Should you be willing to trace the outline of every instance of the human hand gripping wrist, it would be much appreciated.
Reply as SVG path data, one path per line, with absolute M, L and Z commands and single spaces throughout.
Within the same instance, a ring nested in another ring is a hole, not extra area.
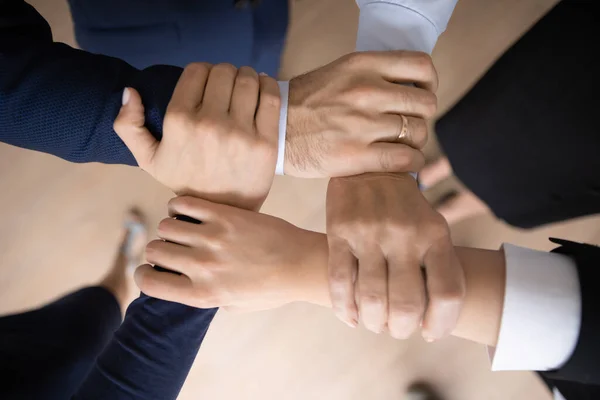
M 278 218 L 216 203 L 189 196 L 182 196 L 169 201 L 169 212 L 170 216 L 183 215 L 202 221 L 201 225 L 171 218 L 164 219 L 158 226 L 159 240 L 151 241 L 146 248 L 146 258 L 148 262 L 162 267 L 178 274 L 167 274 L 157 271 L 149 265 L 143 265 L 136 270 L 135 276 L 136 282 L 142 291 L 150 296 L 202 308 L 223 307 L 257 310 L 277 307 L 293 301 L 319 301 L 326 305 L 329 297 L 326 284 L 327 243 L 320 234 L 300 229 Z
M 456 324 L 464 298 L 464 275 L 453 248 L 447 223 L 430 205 L 420 191 L 414 178 L 407 174 L 392 174 L 378 173 L 331 179 L 327 191 L 327 231 L 329 247 L 329 276 L 331 299 L 336 315 L 347 324 L 355 326 L 360 318 L 369 331 L 380 332 L 387 328 L 394 338 L 405 339 L 422 326 L 422 334 L 429 341 L 436 340 L 450 333 Z
M 114 124 L 114 129 L 130 150 L 141 168 L 179 195 L 192 195 L 216 202 L 252 210 L 258 210 L 267 196 L 273 181 L 277 152 L 279 108 L 280 104 L 279 91 L 275 80 L 266 76 L 260 76 L 249 67 L 236 68 L 228 64 L 211 65 L 204 63 L 194 63 L 186 67 L 175 89 L 165 115 L 162 140 L 157 141 L 144 126 L 144 110 L 139 94 L 129 87 L 124 94 L 124 104 Z
M 293 79 L 289 83 L 289 95 L 284 169 L 286 175 L 309 178 L 350 176 L 370 172 L 416 172 L 424 165 L 424 158 L 420 150 L 427 141 L 427 118 L 431 118 L 436 112 L 437 99 L 434 93 L 437 87 L 437 75 L 430 57 L 425 53 L 402 51 L 353 53 L 325 66 Z
M 326 235 L 301 229 L 281 219 L 184 195 L 169 201 L 169 215 L 186 215 L 204 222 L 199 225 L 170 218 L 163 219 L 157 228 L 159 239 L 149 243 L 146 256 L 149 262 L 161 265 L 181 275 L 160 273 L 147 264 L 137 269 L 135 275 L 136 282 L 142 291 L 150 296 L 202 308 L 226 307 L 251 311 L 278 307 L 291 302 L 302 301 L 330 308 L 332 304 L 329 292 L 328 273 L 328 244 Z M 464 267 L 466 279 L 464 305 L 452 334 L 482 343 L 494 345 L 497 336 L 501 319 L 504 291 L 504 257 L 502 252 L 476 249 L 458 248 L 451 250 Z M 389 294 L 401 297 L 403 289 L 412 293 L 412 288 L 393 287 L 389 289 L 400 292 Z M 440 255 L 429 254 L 426 264 L 430 267 L 444 265 L 430 263 Z M 405 244 L 400 239 L 396 246 L 402 250 Z

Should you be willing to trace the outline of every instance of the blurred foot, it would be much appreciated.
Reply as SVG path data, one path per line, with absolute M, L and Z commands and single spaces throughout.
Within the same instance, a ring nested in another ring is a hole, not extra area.
M 473 193 L 467 190 L 464 190 L 451 196 L 441 203 L 436 206 L 436 210 L 445 218 L 449 225 L 453 225 L 463 220 L 488 213 L 490 211 L 487 205 L 482 201 Z
M 458 192 L 447 198 L 435 206 L 436 210 L 445 218 L 449 225 L 452 225 L 466 219 L 487 213 L 490 211 L 487 205 L 482 201 L 472 192 L 464 188 Z M 447 158 L 443 157 L 423 169 L 419 175 L 419 183 L 425 189 L 432 187 L 453 175 L 452 168 Z
M 453 173 L 452 168 L 447 157 L 443 157 L 430 164 L 424 167 L 418 176 L 419 180 L 419 184 L 425 189 L 431 188 L 442 181 L 450 177 Z
M 412 385 L 408 390 L 403 400 L 444 400 L 439 395 L 432 387 L 431 385 L 424 383 L 417 383 Z
M 137 266 L 141 263 L 148 237 L 147 228 L 142 215 L 138 210 L 132 209 L 127 214 L 123 222 L 122 239 L 113 266 L 99 285 L 104 287 L 114 295 L 124 310 L 131 301 L 133 296 L 133 272 Z

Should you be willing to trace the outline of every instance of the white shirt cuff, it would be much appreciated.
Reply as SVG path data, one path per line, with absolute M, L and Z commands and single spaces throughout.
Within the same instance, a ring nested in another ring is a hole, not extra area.
M 503 245 L 506 262 L 506 284 L 503 313 L 497 345 L 495 349 L 489 348 L 493 371 L 510 370 L 524 370 L 545 371 L 559 368 L 569 359 L 577 344 L 581 322 L 581 297 L 579 281 L 576 265 L 572 259 L 564 255 L 527 249 L 507 244 Z
M 389 0 L 385 1 L 365 0 L 357 0 L 360 10 L 356 49 L 358 51 L 377 50 L 381 51 L 390 50 L 410 50 L 431 53 L 439 36 L 445 29 L 455 7 L 457 0 Z
M 287 123 L 288 102 L 289 90 L 289 81 L 279 81 L 278 83 L 280 92 L 281 102 L 281 106 L 279 122 L 278 153 L 275 174 L 278 175 L 284 175 L 285 151 Z

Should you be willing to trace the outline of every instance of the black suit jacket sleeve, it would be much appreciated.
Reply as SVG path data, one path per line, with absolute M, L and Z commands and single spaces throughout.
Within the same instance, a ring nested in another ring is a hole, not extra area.
M 162 124 L 165 111 L 182 69 L 169 66 L 153 66 L 141 71 L 118 59 L 81 51 L 53 41 L 49 25 L 33 7 L 21 0 L 0 0 L 0 141 L 17 146 L 52 154 L 73 162 L 97 162 L 136 165 L 134 158 L 112 128 L 113 123 L 120 108 L 122 92 L 125 87 L 132 87 L 140 91 L 146 110 L 146 125 L 157 138 L 162 137 Z
M 596 399 L 595 395 L 600 395 L 600 366 L 600 247 L 555 239 L 551 240 L 563 246 L 553 251 L 572 257 L 576 261 L 581 288 L 582 303 L 581 326 L 578 341 L 574 351 L 567 363 L 559 369 L 554 371 L 542 372 L 542 376 L 548 380 L 560 390 L 567 400 Z
M 511 225 L 527 228 L 600 212 L 600 138 L 597 115 L 600 106 L 597 52 L 598 47 L 597 28 L 600 7 L 596 1 L 580 0 L 563 0 L 505 53 L 463 99 L 438 121 L 436 130 L 440 143 L 447 155 L 457 176 L 501 218 Z

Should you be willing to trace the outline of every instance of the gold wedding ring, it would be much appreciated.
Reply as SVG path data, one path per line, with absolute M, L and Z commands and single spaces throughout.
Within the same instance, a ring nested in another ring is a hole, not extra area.
M 408 120 L 406 116 L 402 115 L 400 115 L 402 119 L 402 127 L 399 134 L 397 138 L 397 141 L 401 142 L 405 140 L 408 136 Z

